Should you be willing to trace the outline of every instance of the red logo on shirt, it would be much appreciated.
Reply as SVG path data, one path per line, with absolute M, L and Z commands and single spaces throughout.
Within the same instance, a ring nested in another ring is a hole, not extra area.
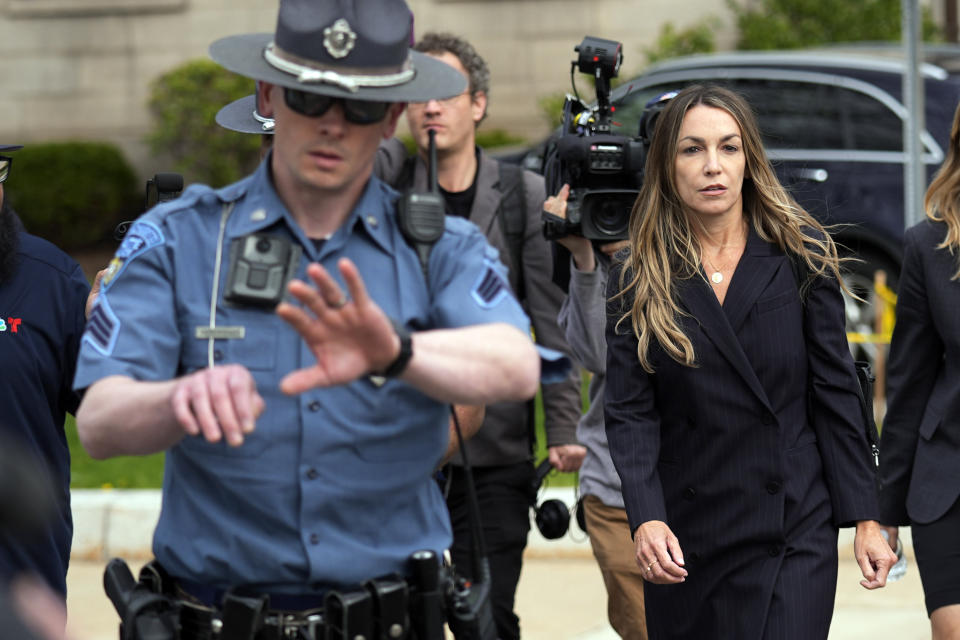
M 17 333 L 22 320 L 21 318 L 8 318 L 5 320 L 0 316 L 0 332 L 5 332 L 9 330 L 13 333 Z

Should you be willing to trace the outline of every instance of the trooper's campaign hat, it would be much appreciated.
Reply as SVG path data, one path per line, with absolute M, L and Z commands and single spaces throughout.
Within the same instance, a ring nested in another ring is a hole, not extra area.
M 289 88 L 349 99 L 392 102 L 419 102 L 456 96 L 466 90 L 466 78 L 451 66 L 409 48 L 412 26 L 411 13 L 404 0 L 281 0 L 275 33 L 242 34 L 223 38 L 211 44 L 209 52 L 212 58 L 227 69 L 244 76 Z
M 257 134 L 274 134 L 274 120 L 259 114 L 257 108 L 256 93 L 234 101 L 226 105 L 219 110 L 215 117 L 217 124 L 224 128 L 242 133 Z

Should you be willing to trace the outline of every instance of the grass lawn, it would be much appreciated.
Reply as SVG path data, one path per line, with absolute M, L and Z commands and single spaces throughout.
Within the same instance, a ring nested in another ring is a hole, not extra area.
M 68 415 L 65 426 L 67 438 L 71 454 L 72 488 L 122 488 L 127 489 L 160 488 L 162 484 L 164 458 L 162 454 L 146 456 L 125 456 L 102 461 L 92 459 L 83 448 L 79 441 L 73 416 Z M 545 444 L 544 424 L 542 405 L 538 394 L 536 408 L 536 423 L 537 441 L 534 458 L 539 462 L 547 456 Z M 552 487 L 576 486 L 577 475 L 573 473 L 559 473 L 553 472 L 544 483 Z M 587 404 L 587 376 L 585 376 L 582 387 L 583 405 L 585 411 Z
M 65 426 L 67 438 L 71 454 L 71 488 L 122 488 L 127 489 L 160 488 L 162 484 L 164 454 L 156 454 L 148 456 L 129 456 L 113 458 L 108 460 L 94 460 L 84 450 L 79 441 L 73 416 L 68 415 Z

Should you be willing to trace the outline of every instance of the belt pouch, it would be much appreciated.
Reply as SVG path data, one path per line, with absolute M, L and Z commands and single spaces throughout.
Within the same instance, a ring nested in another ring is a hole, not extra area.
M 325 640 L 353 640 L 358 637 L 373 638 L 373 604 L 371 596 L 367 591 L 353 591 L 347 592 L 331 591 L 325 596 L 324 605 L 324 613 L 326 621 Z
M 409 607 L 408 588 L 405 580 L 395 575 L 368 580 L 364 585 L 366 589 L 371 595 L 373 602 L 374 619 L 376 623 L 376 633 L 374 637 L 380 640 L 402 640 L 408 637 L 409 627 L 408 611 Z
M 221 640 L 254 640 L 257 633 L 263 626 L 269 600 L 268 596 L 250 597 L 245 597 L 230 593 L 224 595 L 221 615 L 223 624 L 220 636 Z

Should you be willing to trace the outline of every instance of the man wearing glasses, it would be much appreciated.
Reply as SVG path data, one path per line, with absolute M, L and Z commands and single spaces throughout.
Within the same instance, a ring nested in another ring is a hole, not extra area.
M 430 252 L 427 275 L 396 222 L 397 193 L 371 175 L 378 143 L 392 135 L 405 102 L 461 93 L 464 79 L 446 66 L 408 49 L 411 14 L 402 0 L 324 2 L 286 0 L 280 4 L 276 33 L 226 37 L 211 46 L 211 56 L 228 69 L 260 81 L 258 113 L 275 121 L 273 148 L 253 175 L 217 191 L 200 185 L 144 214 L 129 230 L 106 276 L 83 341 L 75 386 L 87 391 L 77 417 L 82 443 L 95 458 L 167 450 L 162 511 L 154 537 L 153 552 L 179 597 L 208 613 L 206 634 L 217 630 L 210 621 L 229 593 L 269 597 L 269 608 L 294 613 L 273 617 L 281 634 L 304 631 L 297 618 L 324 604 L 324 595 L 359 589 L 365 581 L 388 574 L 407 575 L 409 556 L 422 548 L 441 554 L 452 536 L 443 500 L 431 474 L 446 449 L 448 402 L 480 404 L 503 399 L 525 400 L 535 393 L 540 364 L 522 310 L 508 292 L 503 269 L 479 232 L 464 221 L 450 221 Z
M 69 492 L 70 478 L 70 458 L 64 430 L 65 413 L 75 413 L 81 397 L 71 387 L 85 319 L 85 307 L 90 287 L 79 265 L 55 246 L 24 231 L 18 218 L 4 200 L 4 189 L 12 172 L 13 158 L 7 154 L 22 147 L 0 144 L 0 441 L 27 453 L 23 462 L 34 467 L 38 485 L 43 486 L 47 477 L 54 493 L 55 508 L 40 531 L 16 538 L 12 523 L 26 520 L 34 505 L 0 505 L 0 592 L 4 591 L 8 581 L 24 574 L 39 576 L 62 599 L 66 594 L 66 577 L 73 531 Z M 0 468 L 0 480 L 11 499 L 33 487 L 12 487 Z
M 437 180 L 449 215 L 468 219 L 480 228 L 508 268 L 511 288 L 531 318 L 537 343 L 553 349 L 570 352 L 556 321 L 565 293 L 552 282 L 552 249 L 541 233 L 541 208 L 546 197 L 543 178 L 519 167 L 503 164 L 488 156 L 476 143 L 476 129 L 486 116 L 490 77 L 488 66 L 471 44 L 456 35 L 428 33 L 413 48 L 450 66 L 467 79 L 466 91 L 446 99 L 412 102 L 407 106 L 407 121 L 417 147 L 417 155 L 408 158 L 402 144 L 396 138 L 382 145 L 375 172 L 398 189 L 426 190 L 429 131 L 435 131 L 437 154 Z M 513 610 L 530 523 L 529 511 L 535 500 L 533 458 L 533 402 L 504 402 L 486 406 L 482 427 L 466 446 L 468 459 L 474 470 L 493 582 L 494 615 L 501 640 L 520 638 L 519 621 Z M 560 471 L 577 471 L 587 451 L 577 443 L 576 432 L 581 406 L 579 371 L 575 371 L 566 380 L 542 386 L 548 454 L 551 465 Z M 471 547 L 462 459 L 458 456 L 448 468 L 448 503 L 454 528 L 453 558 L 456 564 L 466 567 Z

